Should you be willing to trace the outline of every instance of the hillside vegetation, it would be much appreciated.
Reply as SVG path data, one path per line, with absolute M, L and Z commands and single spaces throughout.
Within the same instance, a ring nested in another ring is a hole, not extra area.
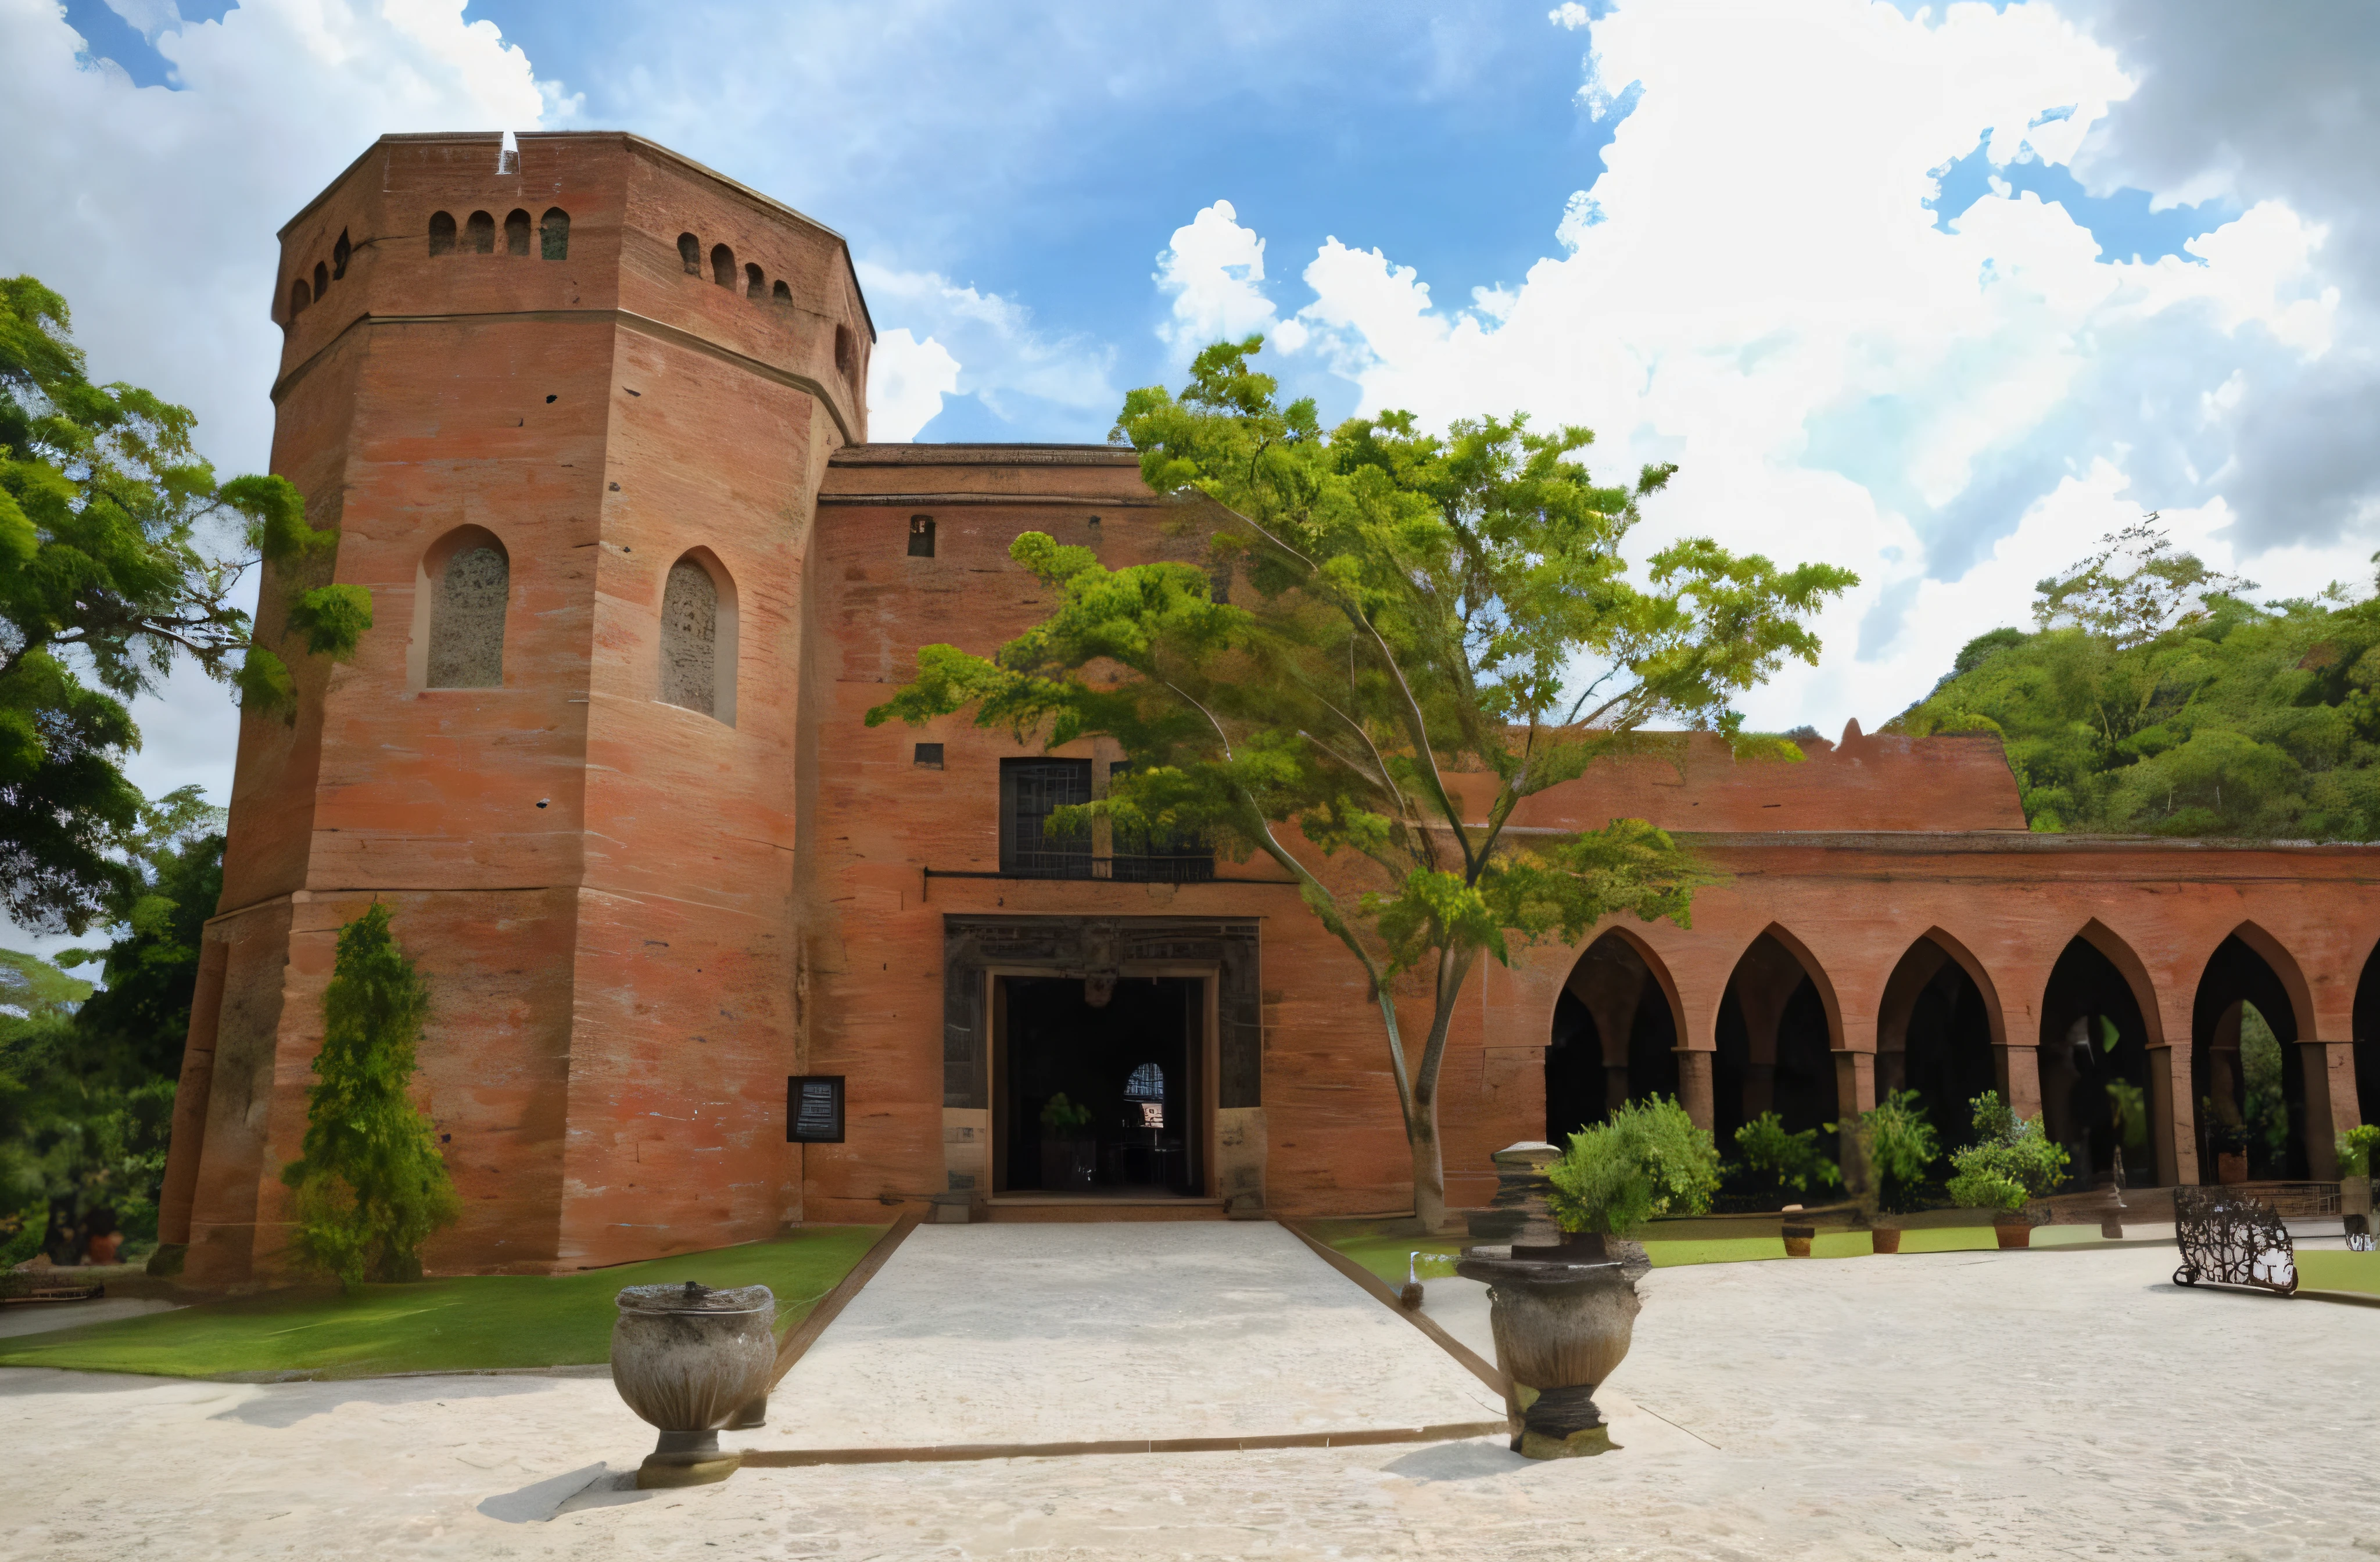
M 2254 603 L 2252 583 L 2218 574 L 2172 545 L 2152 519 L 2104 541 L 2098 554 L 2039 585 L 2033 631 L 2002 628 L 1971 641 L 1933 690 L 1888 726 L 1912 736 L 1988 730 L 2001 736 L 2033 830 L 2361 841 L 2380 838 L 2380 601 L 2335 585 L 2319 598 Z

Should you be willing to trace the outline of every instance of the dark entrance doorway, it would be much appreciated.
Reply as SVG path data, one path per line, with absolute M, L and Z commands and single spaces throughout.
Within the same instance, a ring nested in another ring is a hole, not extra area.
M 1114 979 L 1105 1005 L 1093 1006 L 1086 981 L 1061 977 L 999 977 L 1003 1020 L 993 1110 L 999 1132 L 996 1188 L 1000 1191 L 1202 1194 L 1206 1170 L 1201 1163 L 1203 982 L 1196 977 L 1133 977 Z
M 2218 946 L 2205 969 L 2193 1004 L 2192 1085 L 2198 1110 L 2202 1181 L 2297 1180 L 2308 1178 L 2306 1104 L 2297 1016 L 2287 988 L 2269 963 L 2236 933 Z
M 2078 1190 L 2110 1181 L 2119 1160 L 2128 1185 L 2152 1185 L 2156 1178 L 2150 1120 L 2151 1072 L 2145 1024 L 2131 986 L 2107 955 L 2080 936 L 2070 941 L 2054 968 L 2043 1001 L 2038 1068 L 2046 1130 L 2069 1154 L 2068 1174 Z

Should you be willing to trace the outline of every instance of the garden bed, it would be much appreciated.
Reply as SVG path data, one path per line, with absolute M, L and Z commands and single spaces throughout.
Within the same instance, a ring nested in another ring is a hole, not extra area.
M 697 1279 L 714 1287 L 765 1283 L 777 1294 L 779 1330 L 790 1329 L 859 1262 L 886 1228 L 873 1226 L 817 1226 L 769 1240 L 566 1275 L 466 1277 L 362 1287 L 348 1295 L 314 1288 L 212 1301 L 170 1312 L 0 1341 L 0 1366 L 58 1368 L 193 1377 L 268 1374 L 329 1377 L 588 1365 L 607 1361 L 615 1293 L 624 1286 Z

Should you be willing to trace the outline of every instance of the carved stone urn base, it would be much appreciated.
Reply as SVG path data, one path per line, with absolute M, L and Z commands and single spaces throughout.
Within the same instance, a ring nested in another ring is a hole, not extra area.
M 1524 1248 L 1522 1257 L 1500 1246 L 1469 1249 L 1456 1267 L 1459 1275 L 1488 1284 L 1498 1364 L 1512 1385 L 1512 1450 L 1531 1458 L 1588 1457 L 1616 1448 L 1592 1396 L 1627 1353 L 1640 1303 L 1633 1275 L 1620 1263 L 1601 1257 L 1581 1263 L 1533 1256 L 1548 1250 Z M 1602 1246 L 1580 1242 L 1568 1251 Z
M 717 1431 L 693 1432 L 662 1431 L 655 1452 L 646 1457 L 638 1470 L 636 1485 L 641 1489 L 674 1488 L 718 1483 L 726 1480 L 742 1464 L 743 1452 L 720 1450 Z

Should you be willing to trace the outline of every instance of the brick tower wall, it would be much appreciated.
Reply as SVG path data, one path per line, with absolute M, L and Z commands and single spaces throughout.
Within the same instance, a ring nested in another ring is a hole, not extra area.
M 782 1137 L 783 1077 L 795 1069 L 794 857 L 804 558 L 825 456 L 863 434 L 868 322 L 842 241 L 808 220 L 632 137 L 522 136 L 516 166 L 500 171 L 496 136 L 386 137 L 287 226 L 273 311 L 286 330 L 273 460 L 341 541 L 322 576 L 369 588 L 376 619 L 352 663 L 333 667 L 297 655 L 298 718 L 243 717 L 221 914 L 211 926 L 169 1171 L 164 1237 L 189 1241 L 193 1282 L 239 1285 L 284 1274 L 288 1212 L 279 1168 L 298 1153 L 337 929 L 379 898 L 432 995 L 416 1093 L 436 1122 L 467 1213 L 424 1256 L 432 1270 L 535 1271 L 604 1263 L 766 1236 L 800 1213 L 797 1165 Z M 449 553 L 492 539 L 506 556 L 500 687 L 430 688 L 431 599 Z M 718 594 L 717 711 L 662 703 L 662 606 L 673 566 L 691 558 Z M 433 213 L 455 223 L 453 252 L 431 253 Z M 510 252 L 506 214 L 527 214 L 528 254 Z M 567 213 L 567 239 L 548 255 L 546 214 Z M 472 248 L 472 213 L 488 213 L 492 253 Z M 264 582 L 268 631 L 286 583 Z M 693 274 L 680 257 L 680 233 L 698 238 Z M 314 265 L 342 270 L 316 296 Z

